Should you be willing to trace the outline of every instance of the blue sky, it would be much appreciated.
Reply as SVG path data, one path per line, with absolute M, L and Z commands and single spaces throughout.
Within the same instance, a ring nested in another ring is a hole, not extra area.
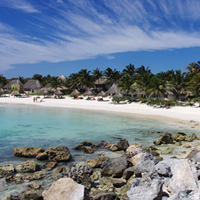
M 47 75 L 58 76 L 62 74 L 68 76 L 72 73 L 77 72 L 81 69 L 93 70 L 97 68 L 104 70 L 108 67 L 121 71 L 129 63 L 134 64 L 136 68 L 142 65 L 151 69 L 153 73 L 175 69 L 179 69 L 183 70 L 190 62 L 196 62 L 200 60 L 200 1 L 194 0 L 96 0 L 0 0 L 0 73 L 9 78 L 21 76 L 27 77 L 31 77 L 36 73 Z

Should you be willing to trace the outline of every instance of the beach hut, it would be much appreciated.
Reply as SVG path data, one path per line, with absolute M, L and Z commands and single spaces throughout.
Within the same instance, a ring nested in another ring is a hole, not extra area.
M 93 94 L 93 92 L 88 89 L 83 95 L 92 96 Z
M 44 95 L 44 98 L 46 94 L 47 96 L 49 93 L 49 91 L 48 90 L 44 88 L 45 89 L 39 89 L 41 90 L 37 93 L 40 94 Z
M 103 97 L 107 96 L 107 95 L 103 90 L 96 95 L 98 96 L 102 96 Z
M 113 98 L 117 98 L 118 100 L 117 101 L 119 104 L 119 99 L 125 97 L 119 92 L 117 93 L 113 96 Z
M 71 94 L 72 95 L 77 96 L 81 94 L 76 88 Z
M 63 82 L 67 81 L 66 80 L 66 77 L 63 75 L 59 76 L 58 79 L 59 79 Z
M 12 80 L 7 84 L 3 87 L 6 91 L 8 91 L 12 94 L 19 94 L 23 92 L 23 85 L 19 79 L 15 80 Z
M 38 93 L 39 89 L 41 89 L 43 87 L 39 80 L 28 80 L 24 85 L 24 91 L 30 93 Z
M 108 90 L 110 86 L 111 85 L 109 80 L 105 77 L 101 77 L 95 81 L 94 84 L 95 88 L 97 91 L 104 90 Z
M 109 94 L 113 95 L 119 93 L 120 93 L 121 87 L 118 87 L 118 83 L 113 83 L 111 87 L 109 88 L 110 89 L 105 92 L 108 94 Z

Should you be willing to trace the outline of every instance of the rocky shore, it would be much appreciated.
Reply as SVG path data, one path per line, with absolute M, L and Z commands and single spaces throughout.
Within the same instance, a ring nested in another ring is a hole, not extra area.
M 101 154 L 98 158 L 80 162 L 74 164 L 71 162 L 72 156 L 69 149 L 65 146 L 52 147 L 45 149 L 38 147 L 13 147 L 14 155 L 20 157 L 29 159 L 22 164 L 17 166 L 10 164 L 6 166 L 0 166 L 0 176 L 6 183 L 15 184 L 20 184 L 27 183 L 27 187 L 24 191 L 6 196 L 1 200 L 38 200 L 42 199 L 47 200 L 80 200 L 137 200 L 166 200 L 191 199 L 196 200 L 200 199 L 200 148 L 198 145 L 194 148 L 188 143 L 199 139 L 194 133 L 188 136 L 184 133 L 180 132 L 173 136 L 169 133 L 162 134 L 157 141 L 155 141 L 153 146 L 148 147 L 144 147 L 138 144 L 131 144 L 125 139 L 120 139 L 116 144 L 111 144 L 107 142 L 103 142 L 97 145 L 87 141 L 81 142 L 75 149 L 91 155 L 97 148 L 106 148 L 110 150 L 119 153 L 119 157 L 111 158 Z M 182 146 L 191 150 L 184 159 L 180 159 L 173 155 L 173 149 L 180 145 L 184 142 L 188 142 Z M 37 180 L 43 180 L 46 176 L 51 176 L 52 183 L 49 187 L 45 187 L 41 184 L 36 183 Z M 171 154 L 171 158 L 163 160 L 162 154 Z M 161 145 L 167 148 L 161 151 L 159 148 Z M 173 145 L 168 148 L 168 144 Z M 42 164 L 38 164 L 37 160 Z

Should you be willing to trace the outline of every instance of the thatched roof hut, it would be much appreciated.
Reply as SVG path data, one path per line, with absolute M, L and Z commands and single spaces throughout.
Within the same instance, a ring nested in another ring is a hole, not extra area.
M 87 96 L 93 95 L 93 92 L 88 89 L 83 95 L 89 95 Z
M 119 92 L 117 93 L 112 97 L 115 98 L 119 98 L 117 99 L 122 98 L 124 97 L 124 96 Z
M 38 81 L 40 80 L 28 80 L 24 85 L 24 90 L 38 89 L 42 88 L 42 84 Z
M 108 83 L 109 82 L 107 78 L 105 77 L 101 77 L 95 81 L 94 84 L 97 85 L 103 85 Z
M 107 94 L 111 93 L 109 94 L 115 94 L 120 92 L 121 88 L 120 86 L 119 88 L 117 83 L 113 83 L 111 87 L 110 87 L 108 91 L 106 91 Z
M 58 95 L 62 95 L 63 93 L 59 90 L 57 90 L 57 92 L 56 90 L 54 94 Z
M 73 95 L 80 95 L 81 93 L 76 89 L 70 94 Z
M 23 87 L 23 85 L 19 79 L 15 80 L 12 80 L 3 87 L 5 89 L 11 88 L 13 84 L 14 85 L 18 85 L 22 87 Z
M 61 80 L 64 82 L 66 81 L 66 77 L 63 75 L 62 75 L 57 78 Z
M 101 96 L 104 97 L 108 95 L 103 91 L 99 92 L 97 95 L 97 96 Z

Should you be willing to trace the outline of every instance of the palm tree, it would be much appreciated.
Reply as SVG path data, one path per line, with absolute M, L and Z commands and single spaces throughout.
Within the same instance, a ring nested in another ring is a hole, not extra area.
M 133 78 L 135 75 L 135 69 L 134 65 L 130 64 L 127 66 L 126 67 L 123 71 L 122 74 L 126 76 L 127 75 L 131 77 L 129 78 Z
M 200 108 L 200 100 L 199 95 L 200 97 L 200 74 L 195 74 L 191 80 L 190 83 L 190 89 L 194 94 L 195 92 L 196 97 L 198 97 L 199 99 L 199 106 Z
M 92 75 L 93 77 L 93 81 L 95 81 L 99 79 L 99 78 L 103 76 L 103 72 L 98 68 L 94 69 L 96 70 L 93 70 Z
M 137 90 L 138 88 L 139 90 L 140 91 L 144 91 L 145 93 L 145 97 L 149 96 L 147 94 L 150 88 L 151 83 L 153 75 L 153 74 L 148 71 L 145 72 L 141 74 L 140 73 L 136 80 L 136 84 L 133 85 L 133 88 Z
M 77 81 L 78 88 L 79 87 L 82 89 L 84 89 L 91 86 L 93 82 L 92 81 L 92 76 L 90 74 L 91 71 L 87 71 L 87 69 L 82 69 L 82 70 L 78 72 Z
M 112 69 L 108 67 L 104 72 L 104 74 L 111 83 L 113 83 L 120 79 L 121 75 L 120 72 L 115 69 L 113 71 Z
M 54 76 L 50 78 L 52 79 L 50 81 L 52 88 L 54 88 L 57 92 L 57 88 L 63 83 L 59 80 L 61 79 L 57 79 L 59 78 Z
M 139 68 L 137 68 L 135 72 L 136 74 L 137 79 L 141 78 L 139 77 L 141 76 L 143 76 L 141 75 L 148 73 L 146 74 L 151 74 L 151 71 L 148 66 L 146 69 L 143 65 Z
M 150 95 L 148 96 L 151 97 L 153 95 L 157 95 L 159 101 L 161 102 L 161 97 L 162 99 L 166 91 L 166 80 L 164 79 L 160 79 L 156 76 L 154 76 L 151 80 L 151 82 L 149 88 Z
M 189 84 L 188 79 L 188 77 L 186 77 L 186 72 L 182 73 L 181 70 L 176 70 L 175 72 L 171 73 L 169 84 L 170 88 L 171 88 L 173 93 L 176 95 L 179 100 L 180 100 L 181 94 L 185 91 L 186 91 L 187 88 Z
M 188 70 L 188 74 L 187 72 L 188 76 L 193 77 L 195 74 L 200 73 L 200 61 L 198 61 L 198 64 L 194 62 L 192 62 L 184 69 Z
M 77 73 L 73 73 L 69 76 L 67 86 L 71 89 L 78 89 L 78 79 L 77 81 L 78 77 L 78 74 Z
M 133 90 L 132 86 L 134 83 L 134 79 L 127 75 L 125 76 L 123 76 L 120 80 L 118 87 L 119 87 L 123 88 L 121 90 L 126 92 L 127 96 L 129 93 L 129 92 L 133 92 Z

